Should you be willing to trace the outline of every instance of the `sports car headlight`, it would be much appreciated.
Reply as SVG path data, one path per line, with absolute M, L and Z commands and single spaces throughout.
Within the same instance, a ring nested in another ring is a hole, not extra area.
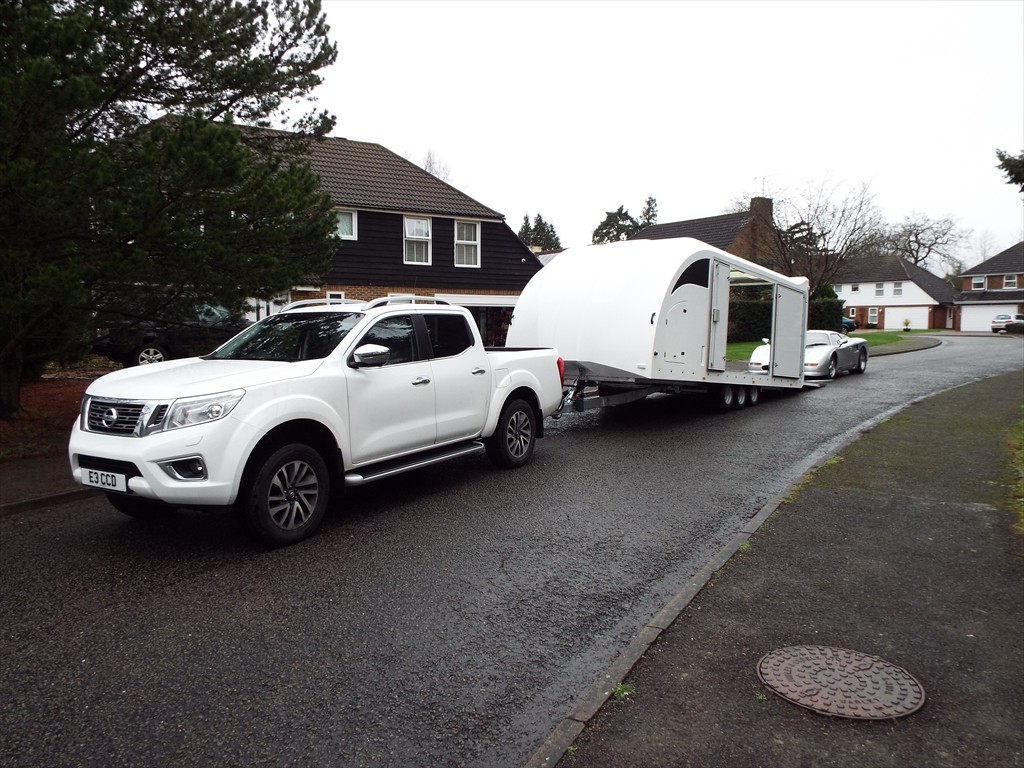
M 164 431 L 168 430 L 210 422 L 225 417 L 237 404 L 246 392 L 242 389 L 227 392 L 197 397 L 178 399 L 171 404 L 164 420 Z

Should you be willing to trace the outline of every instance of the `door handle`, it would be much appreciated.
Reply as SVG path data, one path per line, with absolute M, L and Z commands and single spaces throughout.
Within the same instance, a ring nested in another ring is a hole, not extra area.
M 412 381 L 413 386 L 421 386 L 426 385 L 430 383 L 430 379 L 423 377 L 418 377 Z
M 471 374 L 476 376 L 485 374 L 487 371 L 481 367 L 478 366 L 471 371 Z

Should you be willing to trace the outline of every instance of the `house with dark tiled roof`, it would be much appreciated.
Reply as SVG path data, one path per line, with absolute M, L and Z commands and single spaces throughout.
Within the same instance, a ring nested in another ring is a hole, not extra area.
M 741 212 L 648 226 L 630 239 L 661 239 L 687 237 L 694 238 L 739 257 L 761 264 L 770 264 L 774 224 L 772 198 L 756 197 L 751 199 L 749 209 Z
M 307 156 L 335 206 L 340 245 L 327 272 L 314 284 L 293 287 L 289 300 L 330 297 L 363 300 L 397 294 L 418 294 L 442 299 L 468 307 L 476 319 L 486 344 L 502 344 L 516 299 L 530 278 L 542 267 L 538 259 L 507 224 L 502 214 L 479 202 L 379 144 L 327 137 L 313 142 Z
M 991 321 L 997 314 L 1011 314 L 1024 313 L 1024 240 L 963 273 L 962 291 L 957 302 L 960 314 L 960 331 L 990 331 Z
M 863 257 L 846 262 L 836 277 L 833 286 L 839 299 L 844 301 L 844 314 L 856 321 L 860 327 L 875 327 L 893 330 L 939 328 L 954 328 L 956 323 L 955 303 L 959 293 L 947 281 L 922 268 L 892 254 L 873 257 Z

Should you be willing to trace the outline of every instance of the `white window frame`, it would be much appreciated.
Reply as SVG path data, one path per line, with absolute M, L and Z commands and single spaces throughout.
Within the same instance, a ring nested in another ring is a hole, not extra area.
M 903 296 L 903 281 L 895 281 L 893 285 L 893 296 Z
M 868 307 L 868 324 L 877 326 L 878 322 L 879 314 L 879 307 Z
M 971 290 L 985 290 L 985 275 L 979 276 L 971 276 Z
M 836 284 L 832 286 L 834 291 L 837 295 L 841 293 L 843 289 L 843 285 L 841 284 Z
M 885 293 L 884 289 L 885 285 L 884 283 L 875 283 L 874 295 L 877 297 L 884 297 Z
M 328 301 L 335 300 L 345 300 L 345 291 L 327 291 L 325 297 Z
M 851 286 L 851 293 L 859 293 L 859 284 L 854 282 Z
M 454 229 L 455 246 L 454 251 L 454 266 L 460 268 L 480 268 L 481 264 L 481 225 L 479 221 L 461 220 L 455 220 Z M 475 248 L 475 263 L 460 263 L 459 258 L 459 254 L 460 246 L 470 246 Z M 459 231 L 460 225 L 474 226 L 475 236 L 475 240 L 464 240 L 459 238 Z
M 422 266 L 432 266 L 432 217 L 403 216 L 403 263 L 407 265 Z M 409 243 L 426 243 L 426 261 L 409 259 Z M 410 236 L 410 223 L 426 222 L 426 235 L 415 233 Z
M 1003 286 L 1004 289 L 1016 289 L 1018 284 L 1016 274 L 1008 274 L 1004 275 Z
M 335 231 L 339 238 L 343 240 L 358 240 L 358 211 L 350 209 L 335 209 L 336 221 L 336 226 Z M 342 234 L 340 224 L 340 214 L 351 214 L 352 230 L 351 234 Z
M 851 307 L 849 311 L 849 317 L 851 318 L 855 318 L 857 313 L 856 307 Z

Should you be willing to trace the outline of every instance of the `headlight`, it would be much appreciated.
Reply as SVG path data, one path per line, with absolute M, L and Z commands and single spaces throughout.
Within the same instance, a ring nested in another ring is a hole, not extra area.
M 171 404 L 164 420 L 164 430 L 168 430 L 210 422 L 224 417 L 234 408 L 244 395 L 245 390 L 239 389 L 228 392 L 176 400 Z

